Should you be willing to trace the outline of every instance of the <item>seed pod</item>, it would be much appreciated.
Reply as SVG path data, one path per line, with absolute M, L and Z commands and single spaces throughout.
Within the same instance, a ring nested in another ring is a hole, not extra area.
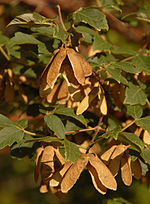
M 89 162 L 92 167 L 95 168 L 96 171 L 98 175 L 98 177 L 101 182 L 105 187 L 109 189 L 116 190 L 117 188 L 117 184 L 115 179 L 110 171 L 107 167 L 98 157 L 93 155 L 94 154 L 88 154 L 89 156 Z
M 63 193 L 67 193 L 74 185 L 79 177 L 81 173 L 85 167 L 87 165 L 88 161 L 87 159 L 81 160 L 82 159 L 77 159 L 77 161 L 73 164 L 72 165 L 68 170 L 64 176 L 60 185 L 61 190 Z
M 34 179 L 36 183 L 38 180 L 40 168 L 40 158 L 44 149 L 43 147 L 39 147 L 36 152 L 37 152 L 36 161 L 35 166 L 35 168 Z
M 121 157 L 121 176 L 123 181 L 125 185 L 130 186 L 132 182 L 132 178 L 131 163 L 131 157 L 130 159 L 129 155 L 125 154 Z
M 98 176 L 98 174 L 94 167 L 93 167 L 89 164 L 88 163 L 87 168 L 91 176 L 93 184 L 96 190 L 100 193 L 104 195 L 105 193 L 106 195 L 107 189 L 101 182 Z
M 72 164 L 72 162 L 68 161 L 70 162 L 66 162 L 60 170 L 54 173 L 49 182 L 49 185 L 53 187 L 57 187 L 60 183 L 61 182 L 64 175 L 68 170 Z

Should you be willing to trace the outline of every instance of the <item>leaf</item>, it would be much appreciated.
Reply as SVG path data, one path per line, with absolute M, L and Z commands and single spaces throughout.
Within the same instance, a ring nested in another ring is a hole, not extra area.
M 140 70 L 131 63 L 127 62 L 117 62 L 116 64 L 115 62 L 115 67 L 120 69 L 128 73 L 130 73 L 135 74 L 140 72 L 142 70 Z
M 150 150 L 145 148 L 144 149 L 141 154 L 141 157 L 144 159 L 145 163 L 149 164 L 150 166 Z
M 136 125 L 137 125 L 144 129 L 145 130 L 147 130 L 150 134 L 150 116 L 146 116 L 146 117 L 141 118 L 136 121 Z
M 10 42 L 13 44 L 20 44 L 18 45 L 25 44 L 38 44 L 42 43 L 30 34 L 22 33 L 23 32 L 18 32 L 14 34 L 16 35 L 10 39 Z
M 13 125 L 13 122 L 11 121 L 5 116 L 1 114 L 0 115 L 0 127 L 8 127 Z
M 64 139 L 65 137 L 65 128 L 62 122 L 59 117 L 58 117 L 55 115 L 46 115 L 44 118 L 45 121 L 48 127 L 54 132 L 55 132 L 56 136 L 61 139 Z
M 141 56 L 136 56 L 132 61 L 133 65 L 135 65 L 137 69 L 141 70 L 139 71 L 143 71 L 148 75 L 150 75 L 150 71 L 149 67 L 150 61 L 150 56 L 143 56 L 139 55 Z
M 107 167 L 98 157 L 93 155 L 94 154 L 89 154 L 89 162 L 91 166 L 95 169 L 98 175 L 98 177 L 101 182 L 106 188 L 110 189 L 115 190 L 117 189 L 117 185 L 116 181 L 110 171 Z
M 0 46 L 2 46 L 6 44 L 6 42 L 10 39 L 8 37 L 2 34 L 2 32 L 0 32 Z
M 80 156 L 81 154 L 79 150 L 79 149 L 75 143 L 71 142 L 65 137 L 64 140 L 64 145 L 67 156 L 67 161 L 75 162 Z
M 17 126 L 24 129 L 28 127 L 28 120 L 26 119 L 21 119 L 23 120 L 18 120 L 13 122 L 13 125 L 16 126 Z
M 114 67 L 116 66 L 113 65 L 111 65 L 107 67 L 107 70 L 113 79 L 114 79 L 119 83 L 121 83 L 127 85 L 128 83 L 128 82 L 125 77 L 121 74 L 121 70 Z
M 21 130 L 15 127 L 7 127 L 3 128 L 0 132 L 0 149 L 1 149 L 8 145 L 9 146 L 11 146 L 13 143 L 18 142 L 22 140 L 24 135 L 24 131 Z
M 141 117 L 143 113 L 143 109 L 142 106 L 138 105 L 127 105 L 127 114 L 132 116 L 132 117 L 136 119 L 136 118 L 140 118 Z
M 128 145 L 128 144 L 132 146 L 130 148 L 135 150 L 139 152 L 142 152 L 144 149 L 144 144 L 140 138 L 136 135 L 133 133 L 123 132 L 119 134 L 118 139 L 124 143 Z
M 110 49 L 112 46 L 110 43 L 105 40 L 102 39 L 101 36 L 97 35 L 95 35 L 93 45 L 93 51 L 97 51 L 97 53 L 100 52 L 102 52 Z
M 35 18 L 34 18 L 32 13 L 25 13 L 27 14 L 23 14 L 16 17 L 7 25 L 7 27 L 13 25 L 24 25 L 30 22 L 35 22 Z
M 88 164 L 87 167 L 88 170 L 91 176 L 93 184 L 96 190 L 100 193 L 104 195 L 105 193 L 106 195 L 107 189 L 107 188 L 103 185 L 99 179 L 98 174 L 95 169 L 95 168 Z
M 94 8 L 82 8 L 73 13 L 73 17 L 72 15 L 75 25 L 80 23 L 81 22 L 87 23 L 88 24 L 93 27 L 99 31 L 102 29 L 104 29 L 108 30 L 108 26 L 106 18 L 104 14 L 98 10 Z
M 64 30 L 61 24 L 56 24 L 58 25 L 54 27 L 53 38 L 55 38 L 61 40 L 63 42 L 65 42 L 67 39 L 69 35 L 69 33 L 68 32 Z
M 87 126 L 87 123 L 83 115 L 79 114 L 81 115 L 76 115 L 73 109 L 71 108 L 61 108 L 56 110 L 55 109 L 54 114 L 63 115 L 73 118 L 77 120 L 83 124 L 83 125 Z
M 145 105 L 146 101 L 146 97 L 147 98 L 145 93 L 143 89 L 142 91 L 142 88 L 133 84 L 134 83 L 129 82 L 128 85 L 128 87 L 126 87 L 125 94 L 125 98 L 124 102 L 125 104 L 136 105 L 138 104 Z
M 132 56 L 136 55 L 136 51 L 130 49 L 119 47 L 120 48 L 115 49 L 117 48 L 113 49 L 112 48 L 112 53 L 115 54 L 119 54 L 120 56 L 120 54 L 124 56 Z M 121 63 L 122 63 L 122 62 L 118 62 Z M 125 62 L 123 62 L 123 63 L 124 63 Z
M 92 39 L 96 32 L 92 29 L 86 26 L 78 26 L 74 28 L 76 29 L 75 30 L 79 33 L 82 33 L 83 37 L 82 41 L 86 42 L 87 43 L 92 44 Z
M 130 159 L 129 155 L 124 154 L 122 158 L 121 156 L 121 176 L 123 181 L 125 185 L 130 186 L 132 182 L 132 178 L 131 163 L 131 157 Z

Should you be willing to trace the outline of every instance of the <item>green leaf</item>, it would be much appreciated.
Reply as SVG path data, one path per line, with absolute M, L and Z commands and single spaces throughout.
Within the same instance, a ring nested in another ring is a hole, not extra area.
M 124 48 L 116 48 L 118 49 L 114 48 L 116 49 L 112 49 L 112 53 L 114 54 L 126 56 L 132 56 L 136 55 L 136 51 L 130 49 Z
M 88 24 L 93 27 L 99 31 L 102 29 L 104 29 L 108 30 L 108 26 L 106 18 L 104 14 L 97 9 L 93 8 L 80 8 L 80 9 L 73 13 L 73 18 L 75 26 L 76 25 L 80 23 L 81 22 L 87 23 Z
M 75 31 L 79 32 L 77 33 L 82 33 L 83 37 L 84 37 L 83 40 L 83 41 L 87 43 L 92 44 L 92 41 L 93 37 L 96 33 L 94 30 L 86 26 L 77 26 L 76 28 L 75 26 Z
M 55 27 L 54 28 L 53 37 L 62 41 L 63 42 L 65 42 L 69 35 L 69 33 L 63 29 L 62 25 L 60 24 L 59 24 Z
M 24 131 L 21 130 L 15 127 L 7 127 L 3 128 L 0 132 L 0 149 L 1 149 L 8 145 L 9 146 L 11 146 L 14 142 L 18 142 L 22 140 L 24 135 Z
M 99 35 L 95 35 L 94 39 L 93 48 L 94 52 L 95 50 L 104 51 L 109 50 L 112 46 L 110 43 L 105 40 L 102 39 Z
M 41 26 L 39 27 L 31 27 L 31 31 L 38 33 L 41 35 L 48 36 L 46 37 L 52 38 L 54 30 L 54 28 L 49 26 Z
M 136 118 L 140 118 L 142 116 L 143 112 L 143 110 L 142 106 L 138 105 L 128 105 L 127 108 L 127 114 L 132 116 L 132 117 L 136 119 Z
M 18 32 L 14 34 L 16 35 L 10 39 L 11 43 L 16 44 L 20 44 L 18 45 L 25 44 L 38 44 L 42 43 L 30 34 L 22 33 L 23 32 Z
M 51 130 L 55 132 L 56 136 L 61 139 L 64 139 L 65 135 L 65 128 L 62 122 L 59 117 L 58 117 L 55 115 L 46 115 L 44 118 L 45 121 L 47 125 Z
M 58 109 L 54 111 L 54 113 L 60 115 L 64 115 L 75 119 L 82 123 L 83 125 L 87 126 L 87 123 L 83 115 L 79 114 L 81 115 L 76 115 L 73 109 L 71 108 L 60 108 L 62 109 Z
M 116 68 L 114 67 L 116 66 L 110 65 L 111 66 L 107 67 L 107 70 L 112 77 L 114 79 L 119 83 L 121 83 L 127 85 L 128 83 L 128 82 L 124 76 L 122 76 L 121 72 L 122 71 Z
M 126 72 L 135 74 L 136 73 L 140 72 L 140 70 L 134 67 L 133 64 L 132 64 L 128 62 L 118 62 L 116 63 L 115 63 L 114 67 L 115 65 L 115 67 L 120 69 Z
M 21 119 L 23 120 L 18 120 L 13 122 L 13 125 L 19 127 L 19 128 L 23 128 L 24 129 L 28 127 L 28 120 L 26 119 Z
M 12 126 L 13 122 L 11 121 L 5 116 L 1 114 L 0 115 L 0 127 L 5 127 Z
M 75 143 L 71 142 L 65 137 L 64 140 L 64 144 L 65 150 L 67 154 L 67 161 L 75 162 L 80 156 L 81 154 L 79 150 L 79 149 Z
M 133 133 L 123 132 L 118 135 L 118 140 L 119 140 L 125 144 L 127 145 L 131 145 L 131 146 L 130 148 L 139 152 L 142 152 L 144 148 L 144 144 L 140 138 L 136 135 Z
M 144 71 L 147 75 L 150 75 L 150 65 L 149 67 L 150 63 L 150 56 L 140 56 L 142 55 L 135 57 L 132 61 L 133 65 L 137 67 L 136 68 L 140 70 L 140 71 Z
M 127 104 L 134 105 L 138 104 L 145 105 L 146 101 L 146 97 L 147 98 L 145 93 L 142 89 L 141 87 L 137 86 L 130 82 L 129 83 L 127 88 L 126 86 L 125 97 L 124 103 Z
M 125 199 L 120 197 L 121 198 L 118 198 L 108 199 L 106 204 L 132 204 L 126 200 Z
M 23 14 L 16 17 L 7 25 L 7 27 L 13 25 L 24 25 L 30 22 L 35 22 L 36 21 L 35 18 L 34 18 L 32 13 L 25 13 L 27 14 Z
M 6 42 L 10 39 L 8 37 L 1 33 L 3 32 L 0 32 L 0 33 L 0 46 L 2 46 L 6 44 Z
M 140 119 L 136 121 L 136 125 L 137 125 L 144 129 L 145 130 L 147 130 L 150 134 L 150 116 L 145 116 L 147 117 L 140 118 Z
M 141 154 L 141 155 L 145 162 L 146 163 L 150 165 L 150 150 L 145 148 L 144 149 Z

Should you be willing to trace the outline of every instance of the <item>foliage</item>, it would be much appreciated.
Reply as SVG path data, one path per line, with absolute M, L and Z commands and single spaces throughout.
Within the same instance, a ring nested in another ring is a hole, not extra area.
M 149 154 L 150 156 L 150 118 L 149 114 L 150 104 L 149 100 L 150 96 L 150 91 L 149 86 L 150 80 L 149 76 L 150 72 L 149 62 L 150 58 L 148 47 L 137 49 L 137 46 L 128 48 L 109 39 L 109 27 L 106 18 L 106 10 L 113 9 L 121 11 L 119 4 L 107 1 L 101 1 L 101 8 L 98 6 L 85 8 L 81 8 L 70 15 L 65 24 L 59 23 L 56 18 L 49 19 L 37 13 L 28 13 L 17 16 L 8 24 L 8 28 L 17 26 L 18 29 L 11 38 L 0 32 L 0 48 L 2 61 L 0 73 L 0 93 L 1 107 L 8 109 L 8 111 L 2 110 L 0 116 L 0 149 L 9 146 L 12 151 L 12 155 L 18 157 L 22 157 L 17 150 L 23 150 L 24 147 L 28 147 L 28 152 L 23 151 L 23 156 L 33 157 L 33 152 L 36 153 L 35 170 L 35 182 L 41 173 L 41 180 L 40 191 L 44 193 L 50 188 L 53 194 L 61 198 L 73 187 L 80 175 L 83 169 L 87 169 L 91 176 L 93 184 L 97 191 L 105 195 L 108 189 L 117 190 L 116 176 L 121 172 L 121 177 L 124 184 L 130 186 L 132 182 L 132 177 L 139 179 L 144 176 L 147 176 L 150 163 Z M 147 7 L 143 7 L 136 14 L 139 21 L 149 22 L 149 16 L 147 11 Z M 17 111 L 24 116 L 18 120 L 12 121 L 6 116 L 12 111 L 17 115 Z M 129 203 L 121 198 L 111 200 L 110 198 L 106 203 Z M 88 51 L 87 55 L 85 56 L 78 52 L 84 45 Z M 147 17 L 139 17 L 143 11 Z M 28 116 L 33 116 L 30 121 Z

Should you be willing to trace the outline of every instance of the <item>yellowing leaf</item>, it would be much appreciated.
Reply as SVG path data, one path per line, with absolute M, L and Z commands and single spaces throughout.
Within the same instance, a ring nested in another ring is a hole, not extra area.
M 89 154 L 89 161 L 92 167 L 95 168 L 96 171 L 98 175 L 98 177 L 101 182 L 105 187 L 110 189 L 115 190 L 117 189 L 117 184 L 115 179 L 110 171 L 107 167 L 98 157 L 93 155 L 94 154 Z
M 132 182 L 132 178 L 131 163 L 131 158 L 126 154 L 124 154 L 122 158 L 121 156 L 121 176 L 123 181 L 125 185 L 130 186 Z
M 103 185 L 99 179 L 98 174 L 94 167 L 93 167 L 89 164 L 88 163 L 87 168 L 91 176 L 93 184 L 96 190 L 100 193 L 104 195 L 105 193 L 106 195 L 107 189 L 104 185 Z
M 107 115 L 107 104 L 105 96 L 103 94 L 102 100 L 101 98 L 100 110 L 103 115 Z
M 85 158 L 84 160 L 78 159 L 76 161 L 69 169 L 64 176 L 60 185 L 61 186 L 61 190 L 63 193 L 67 193 L 74 185 L 79 177 L 81 173 L 87 164 L 88 160 Z

